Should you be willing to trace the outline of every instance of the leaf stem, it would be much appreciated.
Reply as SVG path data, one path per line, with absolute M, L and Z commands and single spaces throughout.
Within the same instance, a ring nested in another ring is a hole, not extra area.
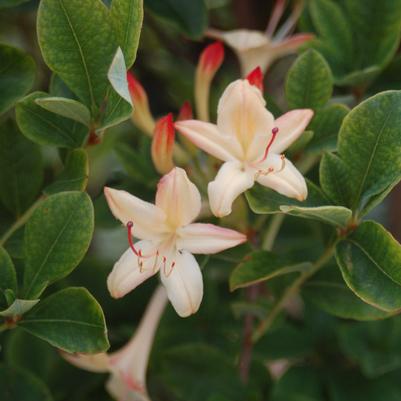
M 261 321 L 253 336 L 253 341 L 255 342 L 259 340 L 269 329 L 272 325 L 274 323 L 275 319 L 281 311 L 289 299 L 296 294 L 299 289 L 307 279 L 311 277 L 331 259 L 334 253 L 336 241 L 327 248 L 318 260 L 314 263 L 310 269 L 302 273 L 286 290 L 282 296 L 277 302 L 272 309 L 269 314 L 265 319 Z
M 4 233 L 0 239 L 0 246 L 3 246 L 12 235 L 21 227 L 28 221 L 35 209 L 36 209 L 43 199 L 43 197 L 40 197 L 37 201 L 30 206 L 30 208 L 26 210 L 24 214 L 18 218 L 10 228 Z

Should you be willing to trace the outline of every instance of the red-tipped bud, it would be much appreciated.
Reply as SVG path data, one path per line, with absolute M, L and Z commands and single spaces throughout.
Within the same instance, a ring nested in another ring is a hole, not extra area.
M 193 119 L 193 112 L 192 107 L 189 101 L 185 101 L 181 107 L 179 111 L 179 113 L 177 117 L 177 121 L 180 121 Z
M 152 135 L 154 129 L 155 123 L 154 119 L 151 113 L 149 106 L 148 98 L 146 92 L 141 84 L 129 70 L 127 76 L 128 86 L 131 97 L 133 104 L 134 110 L 133 108 L 132 119 L 133 123 L 140 129 L 149 135 Z
M 175 133 L 173 118 L 172 112 L 168 114 L 168 115 L 158 120 L 155 127 L 153 137 L 151 152 L 153 162 L 157 171 L 161 174 L 166 174 L 174 167 L 173 156 Z
M 195 83 L 195 105 L 198 119 L 205 121 L 209 121 L 209 96 L 211 81 L 224 60 L 224 48 L 221 42 L 215 42 L 215 43 L 208 45 L 201 54 L 196 72 Z
M 224 59 L 224 47 L 221 42 L 217 41 L 207 46 L 202 52 L 200 56 L 199 61 L 198 67 L 205 73 L 212 75 L 214 75 L 221 65 Z
M 264 78 L 263 73 L 260 67 L 258 66 L 252 71 L 248 74 L 246 78 L 249 82 L 251 85 L 256 86 L 263 94 L 264 88 L 264 83 L 263 85 Z

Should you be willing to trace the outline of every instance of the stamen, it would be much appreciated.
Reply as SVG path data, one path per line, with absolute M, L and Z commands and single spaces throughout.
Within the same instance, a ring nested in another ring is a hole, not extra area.
M 176 263 L 174 260 L 171 264 L 170 269 L 168 273 L 166 271 L 166 265 L 164 265 L 164 273 L 166 277 L 169 277 L 173 271 L 174 267 L 175 267 Z
M 280 172 L 284 170 L 283 169 L 285 168 L 286 161 L 285 160 L 285 156 L 286 155 L 282 154 L 280 156 L 282 163 L 281 168 L 276 172 Z
M 272 136 L 265 150 L 264 155 L 260 163 L 266 160 L 267 157 L 270 149 L 273 143 L 274 142 L 279 131 L 279 129 L 278 127 L 274 127 L 272 130 Z
M 136 256 L 140 257 L 138 258 L 142 257 L 142 253 L 141 250 L 137 251 L 135 247 L 132 238 L 133 221 L 128 221 L 126 225 L 128 232 L 128 240 L 130 247 Z

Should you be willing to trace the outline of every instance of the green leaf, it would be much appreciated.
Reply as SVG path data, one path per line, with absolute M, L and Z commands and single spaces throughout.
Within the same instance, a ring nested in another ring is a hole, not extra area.
M 34 92 L 23 99 L 16 105 L 16 112 L 17 122 L 23 134 L 33 141 L 41 145 L 49 145 L 61 147 L 74 148 L 81 147 L 85 142 L 88 132 L 88 128 L 77 122 L 46 110 L 37 104 L 37 100 L 50 97 L 47 93 L 41 92 Z
M 311 266 L 310 262 L 298 263 L 291 262 L 288 258 L 284 258 L 268 251 L 256 251 L 248 255 L 247 255 L 239 265 L 235 268 L 231 274 L 229 283 L 231 291 L 261 282 L 266 281 L 278 276 L 291 273 L 307 271 Z
M 17 281 L 16 272 L 12 261 L 9 255 L 5 249 L 0 245 L 0 291 L 4 292 L 5 290 L 10 289 L 16 294 L 17 288 Z
M 14 301 L 7 309 L 0 311 L 0 316 L 7 317 L 13 317 L 17 316 L 18 317 L 23 315 L 33 308 L 39 301 L 39 299 L 33 300 L 15 299 Z
M 387 91 L 374 96 L 363 102 L 353 109 L 345 118 L 339 134 L 338 151 L 339 156 L 346 165 L 349 178 L 352 183 L 351 190 L 351 197 L 347 206 L 356 211 L 361 211 L 369 200 L 371 198 L 386 190 L 401 179 L 401 154 L 400 150 L 401 144 L 401 92 L 395 91 Z
M 343 119 L 349 113 L 349 108 L 342 104 L 331 104 L 326 107 L 318 111 L 308 127 L 308 129 L 312 130 L 314 134 L 307 148 L 307 151 L 312 152 L 335 151 L 337 146 L 337 138 Z
M 52 184 L 45 188 L 43 192 L 47 195 L 51 195 L 59 192 L 72 191 L 84 191 L 87 185 L 89 174 L 89 166 L 87 152 L 83 149 L 75 149 L 68 154 L 65 165 L 63 170 Z
M 348 358 L 360 366 L 364 375 L 371 378 L 380 376 L 401 367 L 401 345 L 399 339 L 401 335 L 401 321 L 399 317 L 378 322 L 364 323 L 360 323 L 343 327 L 339 334 L 341 349 Z
M 299 217 L 317 220 L 322 222 L 328 224 L 339 227 L 346 227 L 352 216 L 352 211 L 344 207 L 338 206 L 328 206 L 310 207 L 288 206 L 281 206 L 280 208 L 284 213 Z
M 343 161 L 335 154 L 327 153 L 323 155 L 320 164 L 320 184 L 326 196 L 332 200 L 335 204 L 342 205 L 349 205 L 352 194 L 352 183 L 349 176 L 348 170 Z
M 63 192 L 51 196 L 40 204 L 30 218 L 25 228 L 25 243 L 26 265 L 24 271 L 24 297 L 28 299 L 38 298 L 45 288 L 50 284 L 68 275 L 80 262 L 88 249 L 92 236 L 94 225 L 94 215 L 92 202 L 87 194 L 82 192 Z
M 310 49 L 300 55 L 288 72 L 285 89 L 287 101 L 290 109 L 306 108 L 317 109 L 324 106 L 330 98 L 333 90 L 333 80 L 329 65 L 321 55 L 316 50 Z
M 6 111 L 13 106 L 16 101 L 27 93 L 31 88 L 35 79 L 35 71 L 36 69 L 34 61 L 32 57 L 13 47 L 2 44 L 0 44 L 0 114 Z M 0 2 L 0 7 L 2 6 Z
M 346 16 L 342 10 L 339 4 L 331 0 L 311 0 L 308 4 L 312 21 L 320 40 L 316 42 L 314 47 L 318 49 L 329 63 L 336 81 L 352 70 L 351 64 L 353 55 L 353 44 L 351 28 Z
M 255 186 L 245 194 L 252 212 L 259 214 L 267 214 L 284 213 L 300 217 L 317 220 L 332 225 L 341 227 L 346 226 L 352 216 L 352 212 L 348 209 L 344 207 L 334 206 L 330 205 L 330 203 L 317 186 L 311 182 L 307 180 L 308 190 L 308 196 L 306 200 L 301 202 L 297 200 L 288 198 L 268 188 L 258 185 Z
M 90 110 L 94 117 L 107 94 L 108 87 L 107 72 L 118 46 L 114 30 L 110 20 L 109 12 L 105 5 L 99 0 L 87 0 L 83 2 L 79 0 L 42 0 L 39 7 L 37 21 L 39 42 L 45 62 L 73 91 Z
M 33 202 L 36 198 L 40 190 L 43 179 L 43 171 L 42 156 L 39 147 L 24 137 L 19 131 L 14 121 L 8 120 L 0 126 L 0 199 L 6 208 L 17 216 L 21 215 Z
M 302 293 L 305 298 L 319 308 L 328 313 L 337 317 L 364 321 L 382 319 L 391 316 L 392 314 L 373 307 L 364 302 L 353 293 L 345 284 L 337 267 L 330 265 L 315 276 L 302 287 Z
M 60 291 L 48 297 L 41 302 L 18 322 L 18 326 L 32 334 L 67 352 L 96 353 L 106 351 L 109 347 L 104 316 L 100 306 L 92 295 L 85 288 L 73 288 L 71 287 Z
M 145 0 L 145 6 L 159 16 L 169 21 L 181 31 L 192 38 L 200 38 L 207 26 L 208 21 L 207 14 L 207 10 L 203 0 L 193 0 L 189 2 L 186 0 Z
M 336 252 L 336 257 L 344 279 L 348 286 L 364 301 L 382 310 L 391 312 L 396 311 L 401 308 L 401 246 L 382 226 L 377 223 L 370 221 L 366 221 L 361 224 L 350 236 L 343 240 L 337 245 Z
M 113 25 L 116 32 L 119 44 L 124 54 L 125 59 L 128 69 L 132 66 L 135 60 L 143 21 L 143 0 L 113 0 L 111 5 L 110 14 Z
M 319 188 L 313 183 L 307 180 L 308 194 L 306 201 L 298 201 L 298 200 L 286 197 L 269 188 L 260 185 L 256 185 L 250 190 L 246 192 L 246 197 L 252 211 L 257 214 L 271 214 L 282 213 L 281 206 L 291 206 L 313 208 L 330 204 Z
M 44 97 L 42 98 L 38 98 L 35 102 L 40 106 L 46 110 L 81 123 L 82 124 L 88 126 L 90 125 L 90 113 L 86 106 L 79 102 L 75 100 L 67 98 L 59 97 Z
M 126 102 L 132 105 L 132 101 L 128 87 L 127 74 L 127 69 L 125 63 L 124 56 L 120 47 L 119 47 L 111 64 L 108 73 L 108 78 L 113 88 L 119 96 L 123 98 Z
M 45 384 L 30 373 L 21 369 L 3 364 L 0 364 L 0 397 L 2 401 L 52 401 L 51 395 Z
M 354 47 L 353 62 L 356 69 L 374 65 L 382 66 L 387 64 L 391 60 L 399 45 L 401 28 L 401 0 L 385 0 L 378 2 L 374 0 L 368 0 L 361 2 L 358 0 L 346 0 L 345 4 L 354 35 Z

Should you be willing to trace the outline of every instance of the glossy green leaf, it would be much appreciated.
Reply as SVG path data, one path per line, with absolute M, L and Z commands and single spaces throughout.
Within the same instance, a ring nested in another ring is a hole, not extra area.
M 24 297 L 28 299 L 36 299 L 49 284 L 66 276 L 78 265 L 88 249 L 92 236 L 94 225 L 93 205 L 88 195 L 82 192 L 64 192 L 51 196 L 41 203 L 29 220 L 25 228 L 25 243 L 26 265 L 24 271 Z
M 347 167 L 342 160 L 334 154 L 327 153 L 323 155 L 320 164 L 320 185 L 326 196 L 332 200 L 335 204 L 342 205 L 349 205 L 352 194 L 352 184 Z
M 306 108 L 317 109 L 324 106 L 330 98 L 333 90 L 333 80 L 329 65 L 321 55 L 316 50 L 310 49 L 300 55 L 288 72 L 285 89 L 287 101 L 290 109 Z
M 28 55 L 20 50 L 13 47 L 2 44 L 0 44 L 0 114 L 6 111 L 13 106 L 16 101 L 27 93 L 31 88 L 35 79 L 35 71 L 36 69 L 34 61 L 31 56 Z M 0 8 L 2 6 L 0 2 Z
M 81 124 L 70 119 L 46 110 L 37 104 L 37 99 L 48 98 L 48 94 L 41 92 L 34 92 L 20 101 L 17 105 L 16 110 L 17 122 L 23 134 L 33 141 L 41 145 L 48 145 L 71 148 L 81 147 L 85 142 L 88 132 L 88 128 Z
M 335 103 L 337 104 L 331 104 L 318 111 L 315 115 L 308 128 L 313 131 L 314 135 L 308 145 L 307 150 L 311 152 L 334 151 L 337 147 L 337 141 L 338 135 L 343 119 L 349 113 L 349 108 L 345 105 Z
M 38 379 L 31 373 L 15 367 L 3 364 L 0 364 L 0 399 L 3 401 L 52 401 L 51 395 L 45 384 Z
M 337 267 L 330 265 L 315 276 L 305 284 L 302 289 L 302 294 L 306 299 L 325 312 L 340 318 L 351 319 L 365 321 L 381 319 L 391 316 L 391 313 L 380 310 L 364 302 L 351 291 L 344 282 Z
M 118 46 L 116 36 L 110 18 L 109 12 L 105 5 L 99 0 L 87 0 L 83 2 L 79 0 L 42 0 L 38 12 L 38 34 L 39 42 L 45 62 L 74 92 L 91 111 L 94 116 L 106 96 L 108 88 L 107 72 Z
M 21 215 L 33 202 L 36 198 L 40 190 L 43 179 L 43 169 L 42 156 L 39 147 L 24 137 L 19 131 L 14 121 L 8 120 L 0 126 L 0 200 L 8 210 L 17 216 Z
M 92 295 L 85 288 L 75 288 L 71 287 L 60 291 L 48 297 L 41 302 L 18 322 L 18 326 L 32 334 L 67 352 L 96 353 L 106 351 L 109 347 L 104 316 L 100 306 Z
M 379 194 L 400 180 L 401 176 L 401 132 L 401 92 L 395 91 L 387 91 L 374 96 L 363 102 L 352 110 L 345 118 L 340 131 L 338 145 L 338 154 L 345 164 L 352 184 L 351 189 L 351 198 L 348 206 L 354 210 L 362 210 L 371 197 Z
M 348 209 L 344 207 L 332 206 L 330 202 L 316 185 L 308 180 L 308 196 L 306 200 L 302 202 L 297 200 L 288 198 L 268 188 L 258 185 L 255 186 L 245 194 L 250 207 L 254 213 L 261 214 L 269 214 L 284 213 L 300 217 L 316 220 L 339 227 L 345 226 L 352 216 L 352 212 Z
M 328 224 L 339 227 L 346 227 L 352 216 L 352 211 L 344 207 L 338 206 L 327 206 L 311 207 L 289 206 L 281 206 L 280 208 L 284 213 L 299 217 L 317 220 L 322 222 Z
M 74 149 L 67 157 L 66 162 L 63 170 L 56 178 L 54 182 L 45 188 L 44 192 L 47 196 L 55 193 L 67 191 L 84 191 L 87 185 L 89 174 L 89 166 L 87 152 L 83 149 Z
M 143 21 L 143 0 L 113 0 L 111 5 L 110 14 L 113 25 L 116 32 L 119 44 L 124 54 L 126 64 L 128 69 L 132 66 L 135 60 Z
M 301 201 L 283 196 L 275 191 L 261 185 L 256 185 L 250 190 L 246 192 L 246 197 L 252 211 L 257 214 L 269 214 L 282 213 L 281 206 L 293 206 L 311 208 L 322 206 L 330 204 L 318 187 L 310 181 L 307 181 L 308 191 L 308 195 L 306 201 Z
M 7 309 L 0 311 L 0 316 L 7 317 L 15 317 L 13 316 L 19 317 L 23 315 L 33 308 L 39 301 L 39 299 L 35 300 L 34 300 L 15 299 L 14 301 Z
M 370 221 L 362 223 L 350 236 L 343 240 L 337 245 L 336 254 L 337 261 L 340 267 L 344 279 L 348 286 L 364 301 L 376 307 L 389 312 L 396 311 L 401 308 L 401 246 L 382 226 L 377 223 Z
M 0 245 L 0 291 L 4 292 L 5 290 L 10 289 L 15 293 L 17 290 L 17 280 L 16 273 L 13 262 L 10 257 L 6 250 Z
M 90 113 L 87 107 L 81 103 L 75 100 L 67 98 L 57 97 L 44 97 L 42 98 L 38 98 L 35 102 L 44 109 L 54 113 L 81 123 L 82 124 L 88 126 L 90 125 Z
M 189 2 L 186 0 L 145 0 L 144 2 L 146 7 L 159 16 L 166 19 L 184 33 L 193 38 L 200 38 L 207 26 L 207 10 L 203 0 L 193 0 Z
M 232 271 L 229 282 L 231 291 L 261 282 L 266 281 L 278 276 L 291 273 L 307 271 L 311 266 L 311 264 L 307 262 L 303 263 L 297 263 L 291 262 L 288 258 L 284 258 L 268 251 L 256 251 L 248 255 L 247 255 L 239 265 Z

